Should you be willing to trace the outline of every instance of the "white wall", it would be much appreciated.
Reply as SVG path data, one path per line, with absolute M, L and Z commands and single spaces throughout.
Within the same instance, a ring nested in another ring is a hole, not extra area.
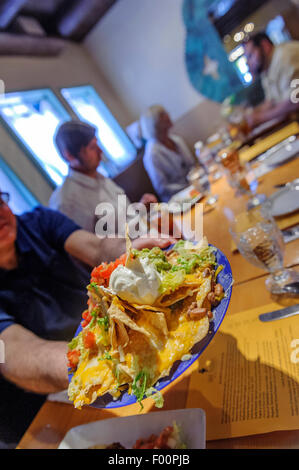
M 115 96 L 115 92 L 100 71 L 83 46 L 68 43 L 61 56 L 51 58 L 25 57 L 0 57 L 0 77 L 5 83 L 6 91 L 13 91 L 37 88 L 50 87 L 58 94 L 61 87 L 89 84 L 93 85 L 112 112 L 124 127 L 131 117 Z M 52 191 L 51 186 L 36 167 L 6 130 L 0 124 L 0 154 L 33 193 L 42 203 L 46 204 Z
M 184 59 L 185 35 L 185 29 L 182 17 L 182 0 L 119 0 L 91 32 L 85 41 L 85 45 L 115 90 L 119 98 L 131 114 L 133 119 L 138 118 L 141 112 L 149 106 L 156 103 L 161 104 L 168 110 L 174 120 L 180 117 L 200 103 L 204 99 L 192 88 L 187 75 Z

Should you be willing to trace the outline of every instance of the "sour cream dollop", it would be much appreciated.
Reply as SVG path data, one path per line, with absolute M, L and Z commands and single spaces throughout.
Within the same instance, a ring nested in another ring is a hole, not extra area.
M 159 289 L 161 285 L 161 280 L 159 275 L 154 266 L 144 259 L 135 258 L 127 267 L 120 265 L 113 271 L 110 277 L 109 286 L 120 298 L 129 302 L 144 305 L 152 305 L 159 296 L 160 292 Z

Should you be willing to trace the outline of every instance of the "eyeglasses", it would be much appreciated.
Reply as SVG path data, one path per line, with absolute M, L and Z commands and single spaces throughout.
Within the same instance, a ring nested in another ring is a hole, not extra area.
M 8 203 L 10 199 L 10 194 L 6 192 L 1 192 L 0 190 L 0 209 L 4 204 L 8 204 Z

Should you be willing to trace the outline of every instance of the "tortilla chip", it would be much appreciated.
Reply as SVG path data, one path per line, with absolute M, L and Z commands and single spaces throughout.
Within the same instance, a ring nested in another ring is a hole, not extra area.
M 147 315 L 148 320 L 151 325 L 159 331 L 161 331 L 163 335 L 167 337 L 169 332 L 168 331 L 167 323 L 165 318 L 165 314 L 162 312 L 156 311 L 152 311 L 154 312 L 150 312 L 150 315 Z
M 138 317 L 137 321 L 138 325 L 142 327 L 147 330 L 150 334 L 150 342 L 156 349 L 160 349 L 164 347 L 165 341 L 168 336 L 168 329 L 166 320 L 163 312 L 156 312 L 141 311 Z
M 138 326 L 120 307 L 120 305 L 117 299 L 114 299 L 108 311 L 111 320 L 112 319 L 121 322 L 129 328 L 133 330 L 137 331 L 148 337 L 150 336 L 150 333 L 148 332 L 143 328 L 138 327 Z
M 177 290 L 170 294 L 164 294 L 158 298 L 156 302 L 155 301 L 155 305 L 161 307 L 165 307 L 170 306 L 189 296 L 191 296 L 200 289 L 200 286 L 196 285 L 198 286 L 183 286 L 177 289 Z

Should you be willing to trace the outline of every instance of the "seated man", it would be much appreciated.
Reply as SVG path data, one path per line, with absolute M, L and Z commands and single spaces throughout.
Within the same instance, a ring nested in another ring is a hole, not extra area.
M 92 267 L 102 262 L 111 260 L 125 252 L 125 242 L 121 239 L 100 239 L 93 234 L 83 230 L 76 224 L 61 213 L 41 207 L 20 216 L 15 216 L 7 205 L 9 197 L 7 193 L 0 192 L 0 276 L 1 280 L 0 301 L 0 340 L 5 352 L 4 362 L 0 364 L 0 447 L 15 446 L 44 400 L 46 394 L 63 390 L 68 386 L 66 353 L 67 341 L 71 340 L 80 322 L 82 312 L 86 309 L 87 296 L 86 290 L 90 277 L 89 272 L 76 259 Z M 159 246 L 166 247 L 172 240 L 165 239 L 139 238 L 132 243 L 135 248 Z
M 187 175 L 191 168 L 196 164 L 195 159 L 182 138 L 169 132 L 173 124 L 167 112 L 160 106 L 152 106 L 141 116 L 140 121 L 142 134 L 146 142 L 144 157 L 144 166 L 151 180 L 153 186 L 162 201 L 167 202 L 175 194 L 189 185 Z
M 86 123 L 75 121 L 68 121 L 60 126 L 55 138 L 56 144 L 62 156 L 69 165 L 69 173 L 62 185 L 55 190 L 52 195 L 49 202 L 49 207 L 60 211 L 72 219 L 87 231 L 94 233 L 97 220 L 95 210 L 98 204 L 103 202 L 112 204 L 115 211 L 116 222 L 118 218 L 118 196 L 126 193 L 110 179 L 103 176 L 97 170 L 101 160 L 102 152 L 97 143 L 96 132 L 95 128 Z M 157 202 L 156 196 L 150 194 L 144 194 L 140 202 L 147 206 L 151 203 Z M 127 197 L 126 199 L 128 205 L 130 202 Z M 116 233 L 119 229 L 116 225 Z
M 260 32 L 250 37 L 244 44 L 245 53 L 250 71 L 254 78 L 261 75 L 265 96 L 265 102 L 261 105 L 254 109 L 252 113 L 247 116 L 248 123 L 251 128 L 255 127 L 269 120 L 281 117 L 285 117 L 292 112 L 299 110 L 299 99 L 292 100 L 291 95 L 295 92 L 294 87 L 299 88 L 299 41 L 291 41 L 275 46 L 270 39 L 265 33 Z M 297 78 L 298 82 L 294 82 Z

